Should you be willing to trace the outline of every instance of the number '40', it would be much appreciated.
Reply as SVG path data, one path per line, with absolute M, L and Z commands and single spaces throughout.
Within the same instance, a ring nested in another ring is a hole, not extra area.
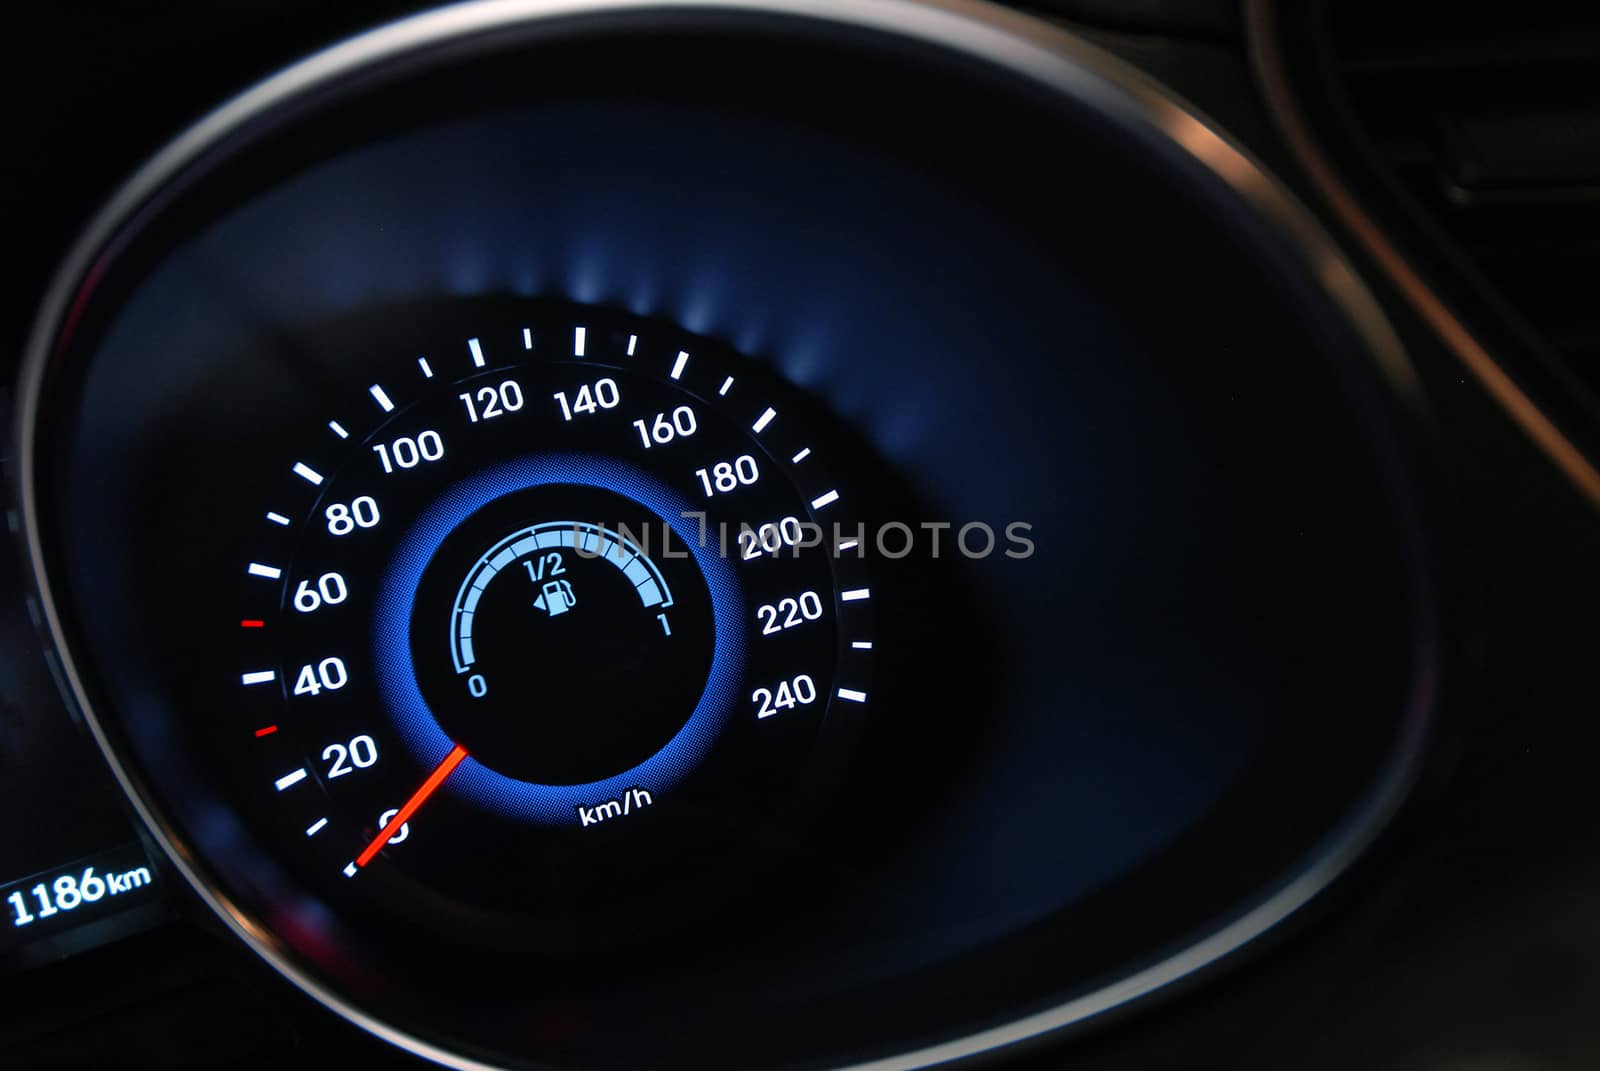
M 297 675 L 293 694 L 315 696 L 325 689 L 331 691 L 343 688 L 348 681 L 348 674 L 344 662 L 339 657 L 330 657 L 324 659 L 315 665 L 303 665 Z

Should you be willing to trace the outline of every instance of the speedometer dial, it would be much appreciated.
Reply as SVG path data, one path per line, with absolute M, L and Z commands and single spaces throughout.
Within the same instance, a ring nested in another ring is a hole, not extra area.
M 828 446 L 830 436 L 791 389 L 740 356 L 669 327 L 580 306 L 530 304 L 516 322 L 475 324 L 452 351 L 396 354 L 359 400 L 330 399 L 325 428 L 313 441 L 284 443 L 280 479 L 259 501 L 260 542 L 240 565 L 238 745 L 282 837 L 307 866 L 342 881 L 424 891 L 479 909 L 525 913 L 530 889 L 548 906 L 574 888 L 585 911 L 593 908 L 594 875 L 628 867 L 653 852 L 735 835 L 797 805 L 831 719 L 862 719 L 868 711 L 872 598 L 847 476 Z
M 332 51 L 238 99 L 165 153 L 112 204 L 52 287 L 17 395 L 19 514 L 61 674 L 122 783 L 180 872 L 242 941 L 317 1001 L 411 1051 L 462 1067 L 830 1068 L 940 1065 L 1080 1021 L 1181 978 L 1255 937 L 1342 870 L 1398 803 L 1426 731 L 1441 663 L 1429 512 L 1407 365 L 1372 302 L 1308 218 L 1224 138 L 1084 42 L 971 5 L 545 0 L 449 7 Z

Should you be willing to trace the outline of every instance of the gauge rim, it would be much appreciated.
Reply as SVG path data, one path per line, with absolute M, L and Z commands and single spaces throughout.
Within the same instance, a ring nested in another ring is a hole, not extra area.
M 615 774 L 585 782 L 548 784 L 520 781 L 468 756 L 454 786 L 481 807 L 551 826 L 590 799 L 626 791 L 649 774 L 652 787 L 669 788 L 681 781 L 706 755 L 731 716 L 744 657 L 743 634 L 735 624 L 738 583 L 731 566 L 685 529 L 681 519 L 693 513 L 664 507 L 689 505 L 655 478 L 625 461 L 576 453 L 541 452 L 505 460 L 453 484 L 414 521 L 398 543 L 377 595 L 374 609 L 379 691 L 389 703 L 402 739 L 425 768 L 437 764 L 455 743 L 439 724 L 414 675 L 409 626 L 419 582 L 430 559 L 459 522 L 504 494 L 567 481 L 605 489 L 654 510 L 689 550 L 708 588 L 714 619 L 714 654 L 702 695 L 693 712 L 671 739 L 647 758 Z
M 478 0 L 382 26 L 303 59 L 218 108 L 168 145 L 119 188 L 78 238 L 45 294 L 24 351 L 15 414 L 14 486 L 42 640 L 55 656 L 61 682 L 140 818 L 205 905 L 274 970 L 328 1010 L 405 1051 L 447 1066 L 484 1071 L 499 1066 L 464 1055 L 386 1022 L 336 992 L 203 871 L 204 866 L 120 758 L 95 709 L 56 604 L 40 534 L 36 438 L 41 393 L 53 358 L 66 350 L 78 310 L 155 197 L 244 129 L 358 72 L 425 58 L 443 47 L 581 17 L 695 12 L 712 16 L 779 16 L 916 41 L 1019 77 L 1104 119 L 1171 158 L 1196 163 L 1271 231 L 1362 344 L 1401 417 L 1391 449 L 1427 427 L 1420 388 L 1397 333 L 1333 240 L 1297 198 L 1246 151 L 1167 89 L 1134 67 L 1062 28 L 975 0 Z M 1400 516 L 1412 587 L 1413 649 L 1419 654 L 1394 742 L 1365 797 L 1310 853 L 1231 917 L 1223 917 L 1175 951 L 1045 1010 L 918 1049 L 840 1066 L 841 1071 L 905 1071 L 968 1058 L 1065 1030 L 1179 982 L 1226 957 L 1278 925 L 1341 875 L 1384 829 L 1417 777 L 1436 696 L 1438 651 L 1435 593 L 1417 502 L 1422 495 L 1401 464 L 1386 470 L 1391 507 Z

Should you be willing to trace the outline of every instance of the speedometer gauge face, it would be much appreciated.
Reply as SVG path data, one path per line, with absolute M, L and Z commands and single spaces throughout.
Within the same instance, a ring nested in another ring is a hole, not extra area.
M 871 583 L 853 527 L 848 471 L 828 447 L 828 433 L 772 374 L 727 350 L 663 325 L 579 306 L 529 303 L 515 320 L 477 323 L 449 349 L 371 356 L 363 365 L 383 372 L 353 404 L 329 405 L 326 424 L 308 441 L 284 444 L 280 480 L 261 489 L 258 542 L 238 565 L 237 742 L 271 822 L 306 865 L 346 883 L 422 888 L 483 910 L 526 913 L 531 889 L 548 911 L 574 883 L 572 866 L 541 876 L 547 861 L 581 856 L 579 901 L 594 909 L 592 874 L 619 872 L 660 851 L 736 835 L 796 806 L 832 720 L 867 717 L 873 644 Z
M 1083 42 L 961 4 L 544 0 L 449 7 L 319 57 L 219 111 L 120 196 L 52 289 L 17 395 L 19 517 L 63 679 L 130 797 L 189 884 L 245 944 L 314 999 L 390 1042 L 457 1066 L 693 1069 L 931 1067 L 1096 1016 L 1244 945 L 1341 871 L 1399 802 L 1426 728 L 1439 671 L 1431 547 L 1406 363 L 1370 301 L 1304 215 L 1223 138 Z

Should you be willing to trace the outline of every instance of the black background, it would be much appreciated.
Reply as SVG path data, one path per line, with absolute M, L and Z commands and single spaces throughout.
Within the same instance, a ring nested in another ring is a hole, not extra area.
M 1154 1010 L 1146 1009 L 1070 1050 L 1033 1055 L 1036 1066 L 1444 1066 L 1470 1059 L 1539 1067 L 1593 1066 L 1598 1049 L 1589 1014 L 1600 1002 L 1600 924 L 1595 921 L 1597 795 L 1592 761 L 1600 735 L 1595 706 L 1592 608 L 1600 603 L 1593 549 L 1600 534 L 1593 517 L 1489 404 L 1399 312 L 1436 404 L 1451 456 L 1460 531 L 1466 533 L 1475 604 L 1453 624 L 1469 639 L 1476 664 L 1472 702 L 1462 704 L 1415 806 L 1376 853 L 1330 897 L 1263 949 L 1252 965 Z M 366 2 L 331 6 L 260 3 L 84 11 L 61 6 L 31 8 L 10 28 L 8 256 L 14 283 L 0 300 L 0 326 L 8 353 L 18 352 L 32 307 L 67 242 L 95 205 L 133 165 L 215 101 L 306 50 L 407 7 Z M 14 1066 L 79 1066 L 95 1052 L 160 1052 L 168 1066 L 272 1065 L 293 1038 L 322 1058 L 348 1043 L 369 1066 L 382 1050 L 323 1020 L 228 946 L 193 930 L 166 930 L 32 978 L 26 1003 L 8 1005 L 6 1037 L 25 1040 Z M 68 1029 L 74 1013 L 95 1015 L 95 1036 Z M 1241 101 L 1237 123 L 1248 128 L 1258 116 Z

